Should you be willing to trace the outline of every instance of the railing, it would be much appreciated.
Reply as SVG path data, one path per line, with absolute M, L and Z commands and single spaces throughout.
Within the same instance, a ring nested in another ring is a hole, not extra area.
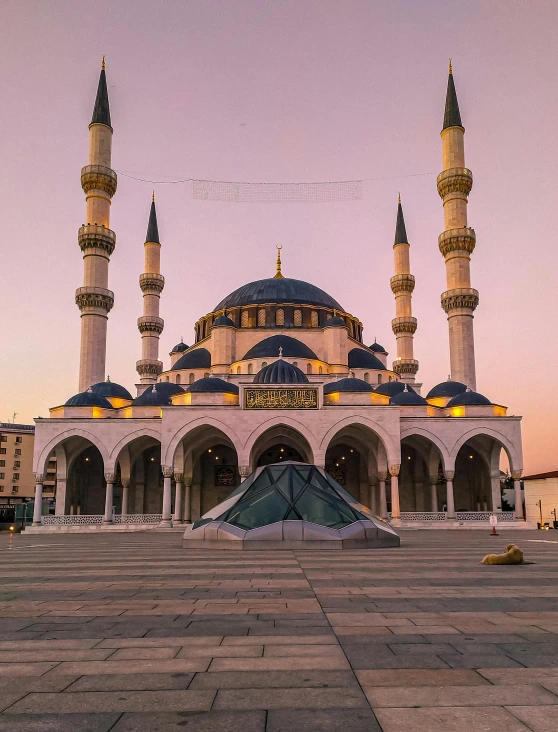
M 162 514 L 128 514 L 124 515 L 114 515 L 114 524 L 157 524 L 161 522 L 162 518 Z
M 104 515 L 74 515 L 56 516 L 50 515 L 42 517 L 42 524 L 46 526 L 77 525 L 87 525 L 102 524 Z M 113 515 L 113 520 L 114 524 L 157 524 L 161 522 L 162 518 L 162 514 L 132 514 L 120 515 Z
M 446 521 L 446 512 L 401 512 L 401 520 L 408 521 Z M 389 515 L 390 519 L 392 518 L 391 512 Z
M 469 511 L 471 512 L 456 512 L 455 521 L 489 521 L 492 515 L 496 515 L 499 522 L 515 521 L 515 512 Z M 400 517 L 402 521 L 445 521 L 447 518 L 447 512 L 402 512 Z M 391 521 L 392 516 L 391 512 L 387 514 Z

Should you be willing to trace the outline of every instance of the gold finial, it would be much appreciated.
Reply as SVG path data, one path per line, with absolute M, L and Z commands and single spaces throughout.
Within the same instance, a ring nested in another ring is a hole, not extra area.
M 155 193 L 153 189 L 152 196 L 152 201 L 154 204 L 155 200 Z
M 398 204 L 401 204 L 401 196 L 399 192 L 398 195 Z
M 102 59 L 102 63 L 101 70 L 105 70 L 105 56 L 103 55 Z
M 449 73 L 451 76 L 452 72 L 452 61 L 450 57 L 449 62 Z
M 281 253 L 282 245 L 277 245 L 277 250 L 276 273 L 274 277 L 276 279 L 284 278 L 283 277 L 281 270 Z

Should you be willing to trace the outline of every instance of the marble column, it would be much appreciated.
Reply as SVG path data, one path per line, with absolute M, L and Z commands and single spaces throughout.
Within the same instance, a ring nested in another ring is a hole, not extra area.
M 437 476 L 430 476 L 431 498 L 431 511 L 435 513 L 438 512 L 438 507 L 437 484 Z
M 400 470 L 400 464 L 394 464 L 389 466 L 389 471 L 391 478 L 391 509 L 392 519 L 400 519 L 401 517 L 399 492 L 398 477 Z
M 379 514 L 381 518 L 387 519 L 388 515 L 387 508 L 386 485 L 387 471 L 378 471 L 379 487 Z
M 163 478 L 164 476 L 163 493 L 162 516 L 160 526 L 168 528 L 172 527 L 172 518 L 171 514 L 172 500 L 172 481 L 173 471 L 172 467 L 162 466 Z
M 522 471 L 512 471 L 511 475 L 514 481 L 515 507 L 514 512 L 514 516 L 516 520 L 524 520 L 523 510 L 521 490 L 521 485 L 520 480 Z
M 123 481 L 122 498 L 122 507 L 121 512 L 123 516 L 128 514 L 128 509 L 129 487 L 129 481 Z
M 174 473 L 175 485 L 175 511 L 173 521 L 173 525 L 179 525 L 183 524 L 183 509 L 182 505 L 183 491 L 183 482 L 184 478 L 183 473 Z
M 241 483 L 251 474 L 250 467 L 248 466 L 239 466 L 238 468 L 241 479 Z
M 444 477 L 447 481 L 446 485 L 447 497 L 447 519 L 455 519 L 455 507 L 453 485 L 453 479 L 456 471 L 450 471 L 444 470 Z
M 113 487 L 115 476 L 113 473 L 106 473 L 105 476 L 106 484 L 105 507 L 104 515 L 103 520 L 103 524 L 110 524 L 114 522 L 113 515 Z
M 490 477 L 491 485 L 492 507 L 492 512 L 500 512 L 502 509 L 501 486 L 500 485 L 500 473 L 499 468 L 496 472 L 492 473 Z
M 67 482 L 66 475 L 65 472 L 63 477 L 59 477 L 57 474 L 56 485 L 55 510 L 55 516 L 61 516 L 65 515 L 66 494 L 67 486 Z
M 192 480 L 192 476 L 184 476 L 183 480 L 185 489 L 184 504 L 184 523 L 188 524 L 191 523 L 191 498 Z
M 42 523 L 42 502 L 43 484 L 45 476 L 42 474 L 34 473 L 35 485 L 35 498 L 34 503 L 33 526 L 40 526 Z
M 371 512 L 375 515 L 377 514 L 376 497 L 376 487 L 374 483 L 370 483 L 369 488 L 369 505 Z

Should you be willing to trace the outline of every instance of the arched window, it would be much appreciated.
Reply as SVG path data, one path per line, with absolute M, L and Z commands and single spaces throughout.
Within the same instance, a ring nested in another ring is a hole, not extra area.
M 295 309 L 294 312 L 294 319 L 293 317 L 294 326 L 298 327 L 302 326 L 302 311 L 299 309 Z
M 284 309 L 280 308 L 276 310 L 275 315 L 275 321 L 276 325 L 281 326 L 285 325 L 284 324 Z
M 260 308 L 257 312 L 257 323 L 258 327 L 265 326 L 266 322 L 266 312 L 264 308 Z
M 166 379 L 166 381 L 169 382 L 170 378 L 167 374 Z
M 309 363 L 307 365 L 307 374 L 312 374 L 312 365 L 313 364 Z
M 253 364 L 251 363 L 249 364 L 248 365 L 248 374 L 253 374 Z
M 179 374 L 177 374 L 176 379 L 176 384 L 180 384 L 181 382 L 181 375 Z
M 323 367 L 321 366 L 319 366 L 319 374 L 322 375 L 323 373 Z
M 380 384 L 382 383 L 382 374 L 378 374 L 378 378 L 377 383 Z
M 240 375 L 241 373 L 241 368 L 239 365 L 237 368 L 236 374 L 237 372 L 237 375 Z
M 369 383 L 370 377 L 369 373 L 367 371 L 364 375 L 364 381 L 367 383 Z
M 243 310 L 241 314 L 241 327 L 243 328 L 247 328 L 249 324 L 249 317 L 248 310 Z
M 318 315 L 317 311 L 311 311 L 310 322 L 311 327 L 314 327 L 312 328 L 318 327 Z
M 210 377 L 210 373 L 206 372 L 205 374 L 204 372 L 204 378 L 208 378 Z
M 298 362 L 295 361 L 294 363 L 293 361 L 293 365 L 294 367 L 298 367 Z
M 391 383 L 392 379 L 392 376 L 389 376 L 388 378 L 388 382 L 389 380 Z
M 194 383 L 195 379 L 195 375 L 194 373 L 190 373 L 189 376 L 189 383 L 192 384 Z
M 261 368 L 263 368 L 267 367 L 268 363 L 267 365 L 267 362 L 262 362 L 262 364 Z
M 355 373 L 353 372 L 351 372 L 350 375 L 351 378 L 355 378 Z

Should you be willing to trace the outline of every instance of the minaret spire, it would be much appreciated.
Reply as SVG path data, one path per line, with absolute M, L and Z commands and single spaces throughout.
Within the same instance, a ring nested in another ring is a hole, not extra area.
M 408 242 L 400 194 L 398 201 L 394 248 L 394 256 L 395 274 L 390 281 L 391 288 L 395 298 L 396 317 L 392 321 L 392 329 L 397 339 L 397 359 L 393 364 L 393 369 L 401 378 L 405 382 L 414 383 L 419 364 L 414 358 L 413 340 L 417 325 L 417 320 L 412 315 L 411 299 L 415 284 L 415 278 L 410 272 L 410 259 L 409 254 L 410 246 Z
M 90 385 L 104 381 L 105 373 L 107 321 L 109 312 L 113 305 L 115 295 L 108 289 L 108 268 L 110 257 L 115 247 L 115 233 L 109 228 L 111 199 L 117 189 L 117 174 L 111 167 L 112 134 L 105 69 L 103 62 L 91 124 L 89 126 L 89 163 L 81 170 L 81 182 L 86 198 L 86 209 L 85 224 L 79 229 L 78 240 L 84 259 L 84 286 L 76 290 L 76 302 L 81 312 L 81 336 L 79 390 L 83 393 Z
M 444 208 L 445 230 L 438 238 L 440 252 L 445 257 L 447 289 L 441 296 L 441 303 L 448 317 L 450 348 L 451 379 L 469 384 L 474 391 L 476 386 L 473 322 L 473 313 L 479 302 L 478 292 L 471 287 L 470 268 L 470 256 L 475 247 L 476 239 L 474 230 L 468 226 L 467 217 L 468 195 L 472 187 L 473 179 L 472 172 L 465 167 L 464 142 L 464 130 L 457 100 L 452 68 L 450 61 L 443 129 L 441 133 L 443 156 L 443 170 L 438 177 L 437 186 Z
M 140 275 L 139 281 L 143 296 L 143 314 L 138 320 L 138 328 L 141 334 L 142 342 L 142 358 L 136 364 L 136 369 L 140 377 L 141 385 L 155 384 L 163 366 L 158 358 L 159 346 L 159 339 L 164 327 L 164 322 L 159 316 L 160 296 L 164 286 L 164 278 L 160 273 L 160 254 L 161 246 L 159 236 L 155 203 L 153 192 L 144 250 L 144 273 Z
M 282 245 L 277 245 L 277 254 L 276 269 L 276 273 L 274 277 L 276 279 L 284 278 L 281 271 L 281 253 Z

